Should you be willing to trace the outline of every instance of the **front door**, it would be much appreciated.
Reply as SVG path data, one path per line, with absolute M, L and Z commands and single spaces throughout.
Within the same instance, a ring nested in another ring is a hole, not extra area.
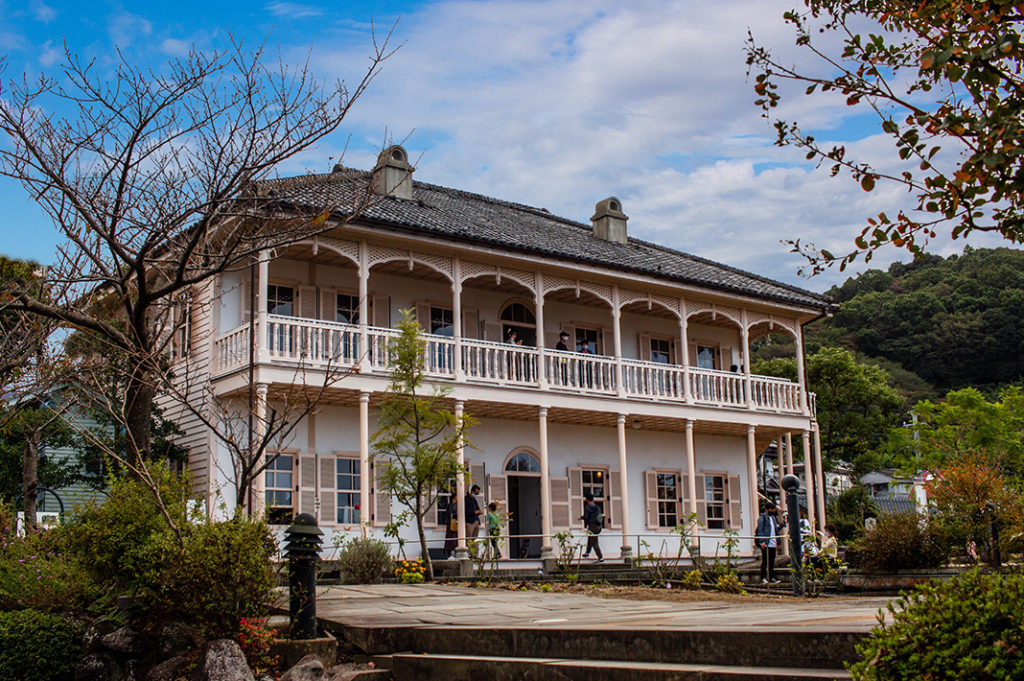
M 511 514 L 509 521 L 510 547 L 510 558 L 540 558 L 542 542 L 541 505 L 540 482 L 539 476 L 517 475 L 509 473 L 507 478 L 508 490 L 508 509 Z

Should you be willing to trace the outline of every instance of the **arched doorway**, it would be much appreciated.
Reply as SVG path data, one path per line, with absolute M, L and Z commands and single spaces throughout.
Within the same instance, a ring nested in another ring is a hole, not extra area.
M 540 535 L 542 531 L 541 511 L 542 507 L 540 484 L 540 467 L 539 460 L 533 452 L 527 449 L 517 449 L 508 457 L 504 469 L 507 481 L 507 489 L 508 511 L 510 515 L 508 531 L 510 536 L 509 551 L 510 558 L 539 558 L 543 541 Z
M 505 306 L 502 310 L 500 316 L 502 323 L 502 340 L 508 340 L 510 331 L 515 331 L 518 340 L 522 341 L 523 346 L 535 347 L 537 343 L 536 318 L 534 312 L 522 302 L 514 302 Z

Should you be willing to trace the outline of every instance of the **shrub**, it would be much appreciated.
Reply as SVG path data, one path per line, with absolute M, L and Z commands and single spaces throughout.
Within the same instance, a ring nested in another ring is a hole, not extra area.
M 277 667 L 279 662 L 277 656 L 272 655 L 270 651 L 277 638 L 275 630 L 269 627 L 268 618 L 242 618 L 236 638 L 249 666 L 255 674 L 262 675 Z
M 734 573 L 725 573 L 718 576 L 715 582 L 715 590 L 724 593 L 739 593 L 743 592 L 743 587 L 742 583 Z
M 703 582 L 703 574 L 698 570 L 694 569 L 694 570 L 687 571 L 681 580 L 681 586 L 690 590 L 699 590 Z
M 15 610 L 29 608 L 48 612 L 81 611 L 99 594 L 99 590 L 89 573 L 81 564 L 77 557 L 66 550 L 66 533 L 57 528 L 40 533 L 34 533 L 22 538 L 11 536 L 0 538 L 0 610 Z
M 264 522 L 240 518 L 224 522 L 208 522 L 185 526 L 181 542 L 168 530 L 150 541 L 153 558 L 136 593 L 142 596 L 151 617 L 181 618 L 194 624 L 209 637 L 222 637 L 237 634 L 241 618 L 258 618 L 268 614 L 275 578 L 271 558 L 274 546 Z
M 907 569 L 940 567 L 948 557 L 949 547 L 948 541 L 933 521 L 914 514 L 886 514 L 878 517 L 876 527 L 865 532 L 855 545 L 861 568 L 868 572 L 883 572 Z
M 0 678 L 24 681 L 71 681 L 74 677 L 74 669 L 81 655 L 81 625 L 66 617 L 30 610 L 20 610 L 11 612 L 0 612 Z
M 393 562 L 388 545 L 381 541 L 370 537 L 356 537 L 342 542 L 338 555 L 338 560 L 341 579 L 345 584 L 373 584 L 382 582 L 384 577 L 390 572 Z
M 892 621 L 878 627 L 857 647 L 862 660 L 849 668 L 854 681 L 896 681 L 926 678 L 935 681 L 967 679 L 982 681 L 1024 678 L 1024 630 L 1021 626 L 1021 614 L 1024 610 L 1024 578 L 1021 574 L 983 575 L 976 570 L 944 583 L 925 585 L 887 605 Z

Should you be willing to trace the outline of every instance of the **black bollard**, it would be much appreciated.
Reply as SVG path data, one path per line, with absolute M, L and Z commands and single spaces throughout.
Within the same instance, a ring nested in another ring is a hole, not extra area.
M 800 532 L 800 523 L 798 493 L 800 482 L 798 477 L 794 475 L 785 475 L 780 482 L 786 493 L 786 498 L 789 534 L 791 546 L 790 551 L 793 595 L 798 596 L 803 595 L 802 563 L 802 548 Z
M 322 533 L 316 524 L 315 518 L 309 514 L 300 514 L 295 517 L 294 522 L 285 532 L 285 551 L 288 561 L 291 636 L 292 640 L 305 640 L 317 638 L 316 593 L 316 573 Z

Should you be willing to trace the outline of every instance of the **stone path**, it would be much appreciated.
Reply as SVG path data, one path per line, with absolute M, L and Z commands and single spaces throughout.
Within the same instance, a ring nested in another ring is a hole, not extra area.
M 744 629 L 815 628 L 848 631 L 867 631 L 877 623 L 876 614 L 887 603 L 888 598 L 840 597 L 813 599 L 789 599 L 769 602 L 758 600 L 676 602 L 602 598 L 577 594 L 494 590 L 438 585 L 386 585 L 322 586 L 318 591 L 318 617 L 348 626 L 414 626 L 459 625 L 486 628 L 517 627 L 574 629 L 601 628 L 645 629 L 650 628 L 688 629 Z

